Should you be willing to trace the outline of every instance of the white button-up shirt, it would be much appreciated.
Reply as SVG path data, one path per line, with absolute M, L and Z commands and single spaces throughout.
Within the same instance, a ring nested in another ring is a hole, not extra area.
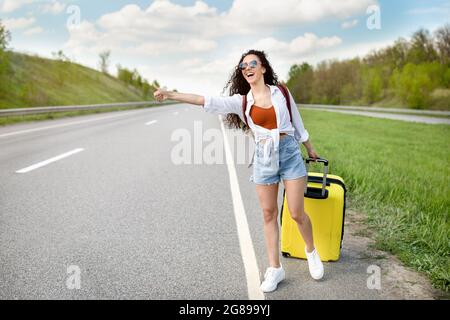
M 274 85 L 269 85 L 271 93 L 271 100 L 275 110 L 277 124 L 277 128 L 270 130 L 255 124 L 250 117 L 250 112 L 254 102 L 253 95 L 251 89 L 247 95 L 247 107 L 245 112 L 248 124 L 254 135 L 256 145 L 263 140 L 263 163 L 270 166 L 277 171 L 279 164 L 278 162 L 280 133 L 285 133 L 294 137 L 297 142 L 306 142 L 309 138 L 309 134 L 305 128 L 301 117 L 295 102 L 289 91 L 292 116 L 292 124 L 291 122 L 286 100 L 280 89 Z M 204 107 L 205 111 L 218 114 L 227 114 L 232 113 L 236 114 L 244 121 L 242 106 L 243 100 L 243 96 L 239 94 L 235 94 L 231 96 L 226 97 L 222 96 L 204 96 L 205 102 Z
M 294 137 L 297 142 L 306 142 L 309 138 L 309 133 L 305 128 L 301 117 L 295 102 L 289 91 L 292 116 L 292 123 L 291 123 L 286 101 L 283 94 L 277 86 L 273 85 L 269 85 L 271 92 L 271 98 L 275 111 L 277 124 L 277 128 L 270 130 L 254 124 L 250 116 L 251 107 L 255 103 L 251 89 L 247 95 L 247 102 L 246 115 L 248 124 L 254 135 L 256 144 L 260 140 L 268 135 L 272 137 L 275 151 L 278 151 L 279 139 L 279 133 L 286 133 Z M 235 94 L 231 96 L 226 97 L 222 96 L 204 96 L 205 102 L 204 107 L 205 111 L 218 114 L 225 114 L 232 113 L 236 114 L 244 121 L 242 106 L 243 100 L 243 96 L 239 94 Z

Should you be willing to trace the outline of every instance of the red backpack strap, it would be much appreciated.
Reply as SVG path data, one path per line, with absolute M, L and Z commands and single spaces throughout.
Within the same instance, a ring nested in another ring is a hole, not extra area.
M 243 95 L 243 101 L 242 105 L 243 117 L 246 125 L 248 126 L 248 123 L 246 115 L 245 111 L 246 113 L 247 99 L 247 95 Z
M 282 84 L 277 85 L 277 86 L 283 94 L 286 100 L 289 113 L 291 122 L 292 122 L 292 118 L 291 103 L 288 90 L 286 86 L 283 84 Z

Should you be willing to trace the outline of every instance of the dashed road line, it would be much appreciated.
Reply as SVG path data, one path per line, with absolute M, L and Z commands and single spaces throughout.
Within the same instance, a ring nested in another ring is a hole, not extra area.
M 67 157 L 85 150 L 82 148 L 78 148 L 73 150 L 57 156 L 46 160 L 27 167 L 16 171 L 16 173 L 26 173 L 36 169 L 40 168 L 49 164 Z
M 158 122 L 156 121 L 158 120 L 154 120 L 150 121 L 144 124 L 146 125 L 150 125 Z

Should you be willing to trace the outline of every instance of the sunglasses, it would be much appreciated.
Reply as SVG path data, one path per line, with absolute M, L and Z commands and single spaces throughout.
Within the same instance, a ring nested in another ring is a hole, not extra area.
M 239 69 L 241 70 L 245 70 L 247 67 L 248 66 L 253 69 L 256 68 L 256 67 L 258 63 L 256 60 L 253 60 L 248 63 L 244 62 L 246 63 L 243 62 L 239 64 Z

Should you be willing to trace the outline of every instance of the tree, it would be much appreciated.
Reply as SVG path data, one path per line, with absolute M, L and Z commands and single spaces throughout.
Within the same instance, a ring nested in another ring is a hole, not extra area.
M 152 84 L 152 85 L 155 89 L 160 87 L 160 85 L 157 80 L 154 80 Z
M 117 63 L 117 78 L 121 81 L 128 85 L 130 85 L 142 92 L 142 96 L 145 100 L 150 96 L 152 96 L 154 91 L 159 88 L 159 84 L 155 79 L 151 85 L 147 80 L 139 74 L 138 70 L 135 69 L 132 71 L 124 67 Z
M 289 80 L 287 81 L 287 85 L 290 89 L 295 101 L 297 101 L 300 103 L 310 103 L 312 95 L 313 76 L 314 72 L 312 66 L 307 63 L 303 63 L 300 65 L 294 65 L 290 68 L 289 75 Z
M 133 74 L 133 72 L 132 72 L 126 68 L 121 67 L 121 65 L 119 64 L 117 65 L 118 75 L 118 79 L 127 84 L 132 84 Z
M 147 80 L 145 78 L 142 83 L 142 94 L 144 99 L 148 98 L 149 94 L 150 96 L 151 91 L 151 87 Z
M 428 30 L 424 29 L 419 29 L 413 36 L 411 42 L 411 48 L 408 55 L 408 61 L 412 63 L 417 64 L 424 62 L 429 62 L 436 61 L 438 56 L 436 51 L 434 47 L 433 40 Z
M 132 85 L 138 88 L 141 88 L 142 86 L 142 78 L 138 71 L 135 69 L 133 70 L 132 81 Z
M 360 101 L 362 96 L 363 88 L 361 77 L 362 69 L 361 65 L 361 61 L 358 57 L 348 61 L 343 61 L 341 64 L 341 75 L 339 81 L 341 82 L 339 95 L 341 104 L 354 104 Z
M 7 77 L 8 72 L 9 68 L 9 62 L 8 55 L 6 51 L 9 42 L 11 38 L 10 32 L 4 27 L 0 19 L 0 96 L 3 96 L 7 94 L 9 90 L 8 88 L 9 82 L 4 80 L 3 78 Z
M 106 74 L 108 73 L 108 71 L 110 63 L 110 59 L 111 51 L 109 50 L 105 50 L 99 54 L 100 62 L 99 60 L 99 65 L 100 71 Z
M 52 56 L 57 60 L 59 60 L 64 62 L 68 62 L 71 60 L 64 54 L 63 50 L 59 50 L 56 52 L 52 52 Z
M 442 64 L 450 64 L 450 24 L 447 24 L 435 31 L 436 45 L 439 53 L 439 57 Z
M 436 87 L 436 81 L 433 81 L 433 75 L 437 72 L 436 63 L 424 64 L 420 65 L 409 63 L 400 71 L 396 70 L 393 75 L 392 83 L 396 88 L 396 90 L 400 96 L 407 105 L 412 108 L 421 109 L 428 107 L 432 90 Z
M 374 67 L 368 69 L 363 72 L 363 85 L 364 83 L 363 92 L 364 98 L 367 103 L 372 104 L 378 101 L 382 98 L 383 86 L 381 72 L 379 68 Z
M 395 41 L 394 45 L 386 49 L 386 53 L 388 56 L 388 63 L 392 70 L 396 68 L 403 68 L 406 63 L 407 63 L 407 59 L 409 50 L 409 43 L 403 38 L 399 38 L 399 39 Z
M 0 22 L 0 51 L 5 51 L 11 38 L 10 33 L 2 23 L 1 19 Z

